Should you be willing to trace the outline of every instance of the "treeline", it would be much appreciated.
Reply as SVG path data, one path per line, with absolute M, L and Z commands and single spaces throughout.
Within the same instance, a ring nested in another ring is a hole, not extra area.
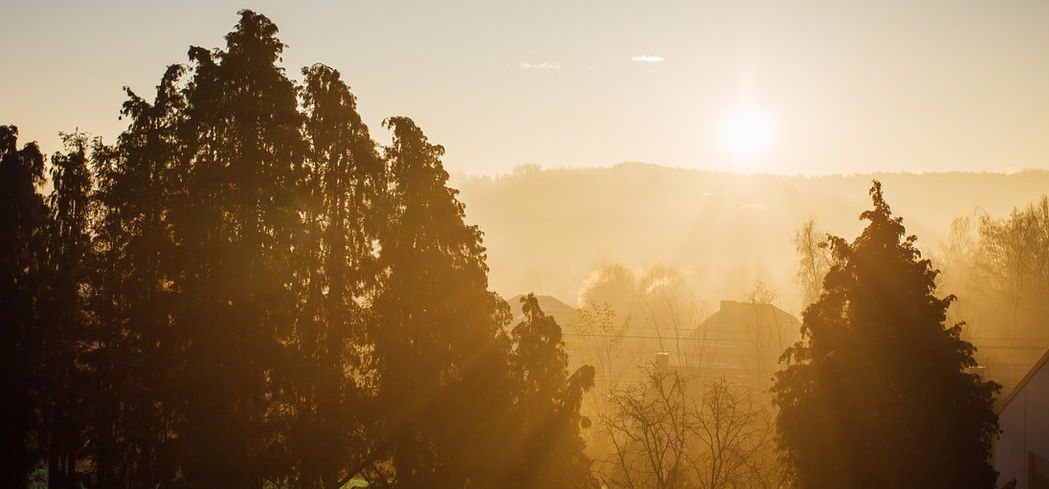
M 995 217 L 985 214 L 959 218 L 952 222 L 951 235 L 942 252 L 943 265 L 950 280 L 948 284 L 958 295 L 964 298 L 963 304 L 969 317 L 978 317 L 984 323 L 994 323 L 985 329 L 985 334 L 1022 339 L 1034 339 L 1049 342 L 1049 333 L 1044 324 L 1044 319 L 1049 313 L 1049 195 L 1023 207 L 1014 208 L 1006 217 Z
M 977 357 L 989 376 L 1012 388 L 1024 377 L 1049 345 L 1049 327 L 1044 320 L 1049 314 L 1049 197 L 1044 196 L 1022 207 L 1015 207 L 1005 216 L 997 217 L 981 212 L 955 219 L 951 225 L 951 235 L 940 251 L 938 260 L 945 273 L 945 289 L 961 298 L 952 314 L 973 324 L 970 334 L 971 341 L 980 349 Z
M 480 229 L 463 223 L 464 210 L 441 162 L 442 153 L 409 118 L 391 117 L 383 123 L 393 136 L 389 147 L 377 146 L 356 110 L 356 100 L 336 70 L 319 64 L 303 69 L 299 86 L 278 65 L 284 47 L 272 22 L 262 15 L 243 10 L 223 49 L 189 48 L 189 63 L 169 66 L 150 101 L 129 90 L 121 112 L 130 125 L 111 145 L 78 132 L 64 135 L 65 148 L 47 159 L 34 142 L 18 148 L 16 127 L 0 127 L 0 270 L 2 393 L 2 487 L 22 487 L 46 471 L 47 487 L 338 488 L 357 478 L 376 488 L 595 487 L 580 432 L 580 398 L 594 381 L 591 367 L 569 372 L 558 324 L 541 312 L 533 296 L 524 299 L 524 318 L 514 325 L 507 304 L 489 289 Z M 37 193 L 50 182 L 50 195 Z

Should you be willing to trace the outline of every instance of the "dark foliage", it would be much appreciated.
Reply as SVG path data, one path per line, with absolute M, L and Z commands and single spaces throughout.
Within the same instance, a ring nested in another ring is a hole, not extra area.
M 379 487 L 533 487 L 564 479 L 570 487 L 593 487 L 579 434 L 581 397 L 593 378 L 585 368 L 569 378 L 558 326 L 534 308 L 526 322 L 509 334 L 509 307 L 489 289 L 480 230 L 464 223 L 464 212 L 440 160 L 442 153 L 408 117 L 390 118 L 393 145 L 380 151 L 356 110 L 356 100 L 335 69 L 318 64 L 303 70 L 304 84 L 297 87 L 278 64 L 285 46 L 267 17 L 245 10 L 223 49 L 190 48 L 188 65 L 170 65 L 150 102 L 129 90 L 121 113 L 130 123 L 112 146 L 78 133 L 65 136 L 66 148 L 51 158 L 51 198 L 43 200 L 45 158 L 33 143 L 17 150 L 15 127 L 0 126 L 2 305 L 8 315 L 2 330 L 2 385 L 9 397 L 3 408 L 3 487 L 24 486 L 34 469 L 45 469 L 49 487 L 162 488 L 341 488 L 354 477 Z
M 25 485 L 26 477 L 40 454 L 35 434 L 33 391 L 37 384 L 34 352 L 37 348 L 39 303 L 42 290 L 41 264 L 44 258 L 40 253 L 44 241 L 47 212 L 43 199 L 35 190 L 44 180 L 44 157 L 34 142 L 17 149 L 17 127 L 0 125 L 0 275 L 0 307 L 5 317 L 0 326 L 0 389 L 6 394 L 0 410 L 0 457 L 4 462 L 0 471 L 0 486 L 17 487 Z
M 789 366 L 778 374 L 774 391 L 779 410 L 777 422 L 784 459 L 796 477 L 797 486 L 808 489 L 833 488 L 994 488 L 996 473 L 988 463 L 990 442 L 997 432 L 997 419 L 991 405 L 1000 386 L 967 370 L 975 365 L 972 346 L 960 338 L 963 324 L 946 325 L 946 312 L 954 297 L 935 297 L 937 272 L 917 249 L 914 236 L 907 236 L 901 218 L 892 215 L 879 183 L 875 181 L 870 191 L 874 207 L 860 216 L 870 224 L 851 244 L 836 236 L 829 239 L 835 261 L 824 279 L 821 296 L 804 311 L 803 340 L 785 353 Z
M 521 299 L 524 316 L 511 332 L 514 349 L 512 367 L 516 382 L 516 399 L 513 419 L 518 423 L 516 431 L 508 432 L 515 442 L 508 447 L 520 458 L 514 479 L 506 481 L 507 487 L 536 488 L 556 487 L 581 489 L 597 487 L 597 482 L 590 470 L 591 461 L 585 456 L 580 430 L 589 426 L 589 420 L 579 415 L 583 394 L 593 386 L 595 369 L 585 365 L 570 374 L 568 370 L 568 356 L 564 348 L 561 329 L 553 317 L 544 314 L 535 296 L 531 293 Z

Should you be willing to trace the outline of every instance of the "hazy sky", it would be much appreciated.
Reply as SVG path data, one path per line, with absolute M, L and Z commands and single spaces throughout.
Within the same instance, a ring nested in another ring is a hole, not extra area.
M 148 95 L 169 62 L 184 62 L 189 44 L 219 48 L 245 6 L 268 15 L 281 29 L 280 38 L 290 46 L 283 59 L 290 75 L 298 80 L 300 67 L 320 61 L 339 69 L 359 99 L 360 110 L 376 135 L 383 117 L 407 114 L 447 149 L 446 165 L 455 172 L 501 174 L 524 162 L 548 167 L 609 165 L 630 160 L 693 168 L 799 173 L 971 170 L 1005 171 L 1049 167 L 1049 1 L 728 1 L 722 2 L 532 1 L 528 2 L 357 0 L 324 2 L 278 1 L 59 2 L 5 0 L 0 8 L 0 123 L 19 124 L 23 138 L 40 140 L 48 152 L 55 149 L 58 131 L 77 127 L 110 140 L 127 124 L 117 119 L 124 84 Z M 743 145 L 757 145 L 754 159 L 744 161 L 727 150 L 740 137 Z

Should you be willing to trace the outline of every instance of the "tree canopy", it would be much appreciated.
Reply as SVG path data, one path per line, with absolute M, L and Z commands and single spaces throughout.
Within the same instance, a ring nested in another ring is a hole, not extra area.
M 893 216 L 877 180 L 869 190 L 874 206 L 860 215 L 869 224 L 853 242 L 831 236 L 833 263 L 825 277 L 819 298 L 805 309 L 802 330 L 803 339 L 784 354 L 789 366 L 777 374 L 774 390 L 781 451 L 799 486 L 806 488 L 994 488 L 996 473 L 988 463 L 990 442 L 997 432 L 997 420 L 991 405 L 999 387 L 974 373 L 973 347 L 960 337 L 964 324 L 946 324 L 946 312 L 954 296 L 936 297 L 937 273 L 915 245 L 916 237 L 906 235 L 902 218 Z
M 2 376 L 5 390 L 2 486 L 23 487 L 37 468 L 44 470 L 49 488 L 112 487 L 340 488 L 358 478 L 375 487 L 539 487 L 561 480 L 574 489 L 595 487 L 581 437 L 580 399 L 593 377 L 585 368 L 570 376 L 558 325 L 533 306 L 525 323 L 512 328 L 508 305 L 489 289 L 481 230 L 469 224 L 441 160 L 443 151 L 408 117 L 390 117 L 384 124 L 394 136 L 387 148 L 375 143 L 357 111 L 356 99 L 337 70 L 318 64 L 303 68 L 300 86 L 279 65 L 284 48 L 275 25 L 263 15 L 245 9 L 222 49 L 189 48 L 189 63 L 169 66 L 150 100 L 129 90 L 121 111 L 129 126 L 111 145 L 76 131 L 65 136 L 65 149 L 51 156 L 49 181 L 44 156 L 34 143 L 17 149 L 17 128 L 0 126 L 2 304 L 11 317 L 2 325 Z M 47 183 L 52 188 L 46 200 L 38 191 Z

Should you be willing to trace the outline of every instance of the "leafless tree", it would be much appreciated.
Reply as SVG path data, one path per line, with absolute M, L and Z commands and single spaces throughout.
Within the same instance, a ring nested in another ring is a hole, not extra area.
M 676 370 L 649 368 L 646 381 L 612 392 L 609 399 L 610 409 L 600 420 L 614 450 L 610 459 L 600 467 L 605 483 L 613 488 L 634 489 L 768 489 L 784 487 L 785 480 L 774 450 L 771 418 L 768 411 L 755 402 L 746 387 L 733 385 L 724 378 L 717 379 L 696 395 L 683 375 Z
M 822 288 L 823 279 L 830 267 L 831 261 L 830 250 L 826 243 L 826 233 L 818 230 L 814 219 L 808 219 L 796 232 L 793 239 L 793 243 L 799 258 L 797 274 L 803 293 L 803 304 L 807 306 L 816 300 Z
M 719 489 L 753 487 L 768 487 L 768 483 L 778 478 L 775 470 L 774 455 L 770 449 L 772 440 L 772 424 L 767 411 L 757 406 L 746 388 L 730 385 L 726 379 L 720 378 L 710 383 L 704 393 L 693 416 L 693 440 L 696 448 L 689 451 L 686 461 L 693 473 L 697 487 L 704 489 Z
M 600 419 L 614 450 L 605 475 L 606 483 L 615 488 L 634 489 L 676 489 L 685 487 L 687 439 L 693 430 L 684 380 L 677 372 L 649 368 L 647 381 L 613 391 L 609 396 L 610 410 Z
M 624 334 L 630 326 L 631 321 L 629 316 L 619 319 L 614 308 L 607 302 L 590 303 L 580 309 L 572 327 L 582 335 L 584 349 L 583 356 L 584 363 L 596 366 L 598 375 L 597 382 L 604 388 L 613 388 L 617 386 L 622 370 L 622 362 L 619 357 Z

